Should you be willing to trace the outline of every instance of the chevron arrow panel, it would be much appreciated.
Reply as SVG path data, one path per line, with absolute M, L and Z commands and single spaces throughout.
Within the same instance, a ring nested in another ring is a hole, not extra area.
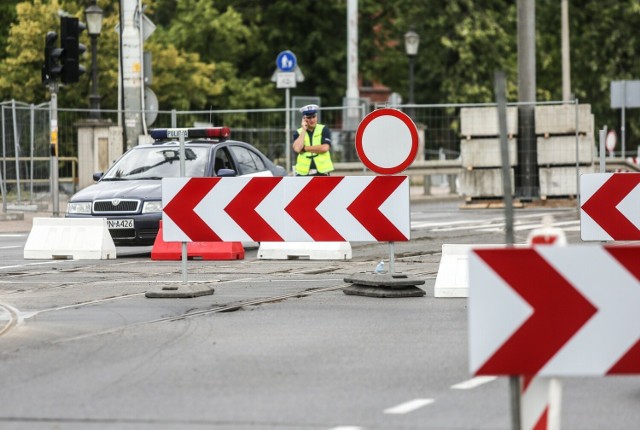
M 163 224 L 164 240 L 170 242 L 211 241 L 294 241 L 298 242 L 331 241 L 410 241 L 410 218 L 409 185 L 408 176 L 365 176 L 337 177 L 253 177 L 213 178 L 163 178 Z
M 603 241 L 640 240 L 640 173 L 598 173 L 594 174 L 583 174 L 580 178 L 581 210 L 581 238 L 586 241 L 591 240 Z
M 477 249 L 471 251 L 469 261 L 469 285 L 470 366 L 472 373 L 479 375 L 596 376 L 616 374 L 640 374 L 640 267 L 640 246 L 625 246 L 570 245 L 572 246 L 539 246 L 532 248 Z

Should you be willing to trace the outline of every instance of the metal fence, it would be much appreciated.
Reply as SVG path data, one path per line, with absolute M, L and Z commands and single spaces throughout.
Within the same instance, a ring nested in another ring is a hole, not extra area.
M 420 136 L 419 160 L 460 160 L 460 177 L 466 181 L 461 186 L 459 192 L 470 197 L 481 197 L 494 194 L 493 189 L 478 191 L 476 182 L 498 179 L 497 172 L 487 173 L 499 165 L 497 118 L 491 112 L 496 110 L 495 104 L 448 104 L 444 105 L 409 105 L 393 106 L 411 115 L 418 127 Z M 46 201 L 50 196 L 51 186 L 50 182 L 51 172 L 49 148 L 50 122 L 49 104 L 30 105 L 16 101 L 0 102 L 2 142 L 0 165 L 0 185 L 4 211 L 8 202 L 29 202 Z M 149 128 L 204 126 L 209 124 L 229 126 L 232 130 L 232 138 L 251 143 L 280 165 L 284 166 L 295 162 L 289 150 L 293 132 L 300 124 L 300 112 L 291 109 L 291 122 L 287 128 L 285 109 L 255 109 L 251 110 L 184 111 L 145 112 Z M 536 104 L 535 130 L 531 131 L 537 142 L 537 151 L 528 155 L 516 150 L 515 140 L 512 147 L 515 158 L 511 164 L 515 175 L 522 174 L 519 166 L 531 156 L 540 167 L 569 167 L 575 177 L 580 165 L 591 163 L 595 156 L 593 138 L 594 120 L 588 108 L 589 124 L 580 124 L 583 104 L 554 103 Z M 321 107 L 319 121 L 331 129 L 333 141 L 333 157 L 336 164 L 358 162 L 354 144 L 357 124 L 373 109 L 392 106 L 361 103 L 356 107 Z M 77 153 L 77 125 L 91 117 L 91 111 L 87 109 L 70 109 L 58 108 L 59 167 L 60 191 L 68 195 L 76 191 Z M 515 139 L 523 127 L 518 125 L 518 105 L 509 104 L 509 136 Z M 100 117 L 118 125 L 119 111 L 101 110 Z M 540 181 L 555 180 L 545 173 L 540 171 Z M 558 144 L 558 138 L 565 141 L 572 136 L 571 143 Z M 583 145 L 588 155 L 583 162 Z M 588 139 L 584 145 L 580 142 L 581 137 Z

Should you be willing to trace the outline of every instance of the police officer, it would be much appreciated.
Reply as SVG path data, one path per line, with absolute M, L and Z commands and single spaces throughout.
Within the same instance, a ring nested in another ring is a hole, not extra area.
M 302 119 L 301 128 L 294 132 L 293 139 L 293 150 L 298 154 L 295 169 L 296 175 L 307 176 L 328 176 L 330 172 L 334 170 L 330 155 L 331 143 L 331 134 L 329 128 L 322 124 L 318 124 L 317 119 L 317 115 L 319 108 L 316 104 L 312 104 L 301 107 Z

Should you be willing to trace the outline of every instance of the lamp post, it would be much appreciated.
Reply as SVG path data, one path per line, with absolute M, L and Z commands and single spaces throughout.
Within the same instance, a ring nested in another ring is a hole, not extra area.
M 409 59 L 409 104 L 412 105 L 415 103 L 414 98 L 414 60 L 417 54 L 420 40 L 419 34 L 411 30 L 404 34 L 405 46 L 405 50 L 407 55 Z M 414 111 L 413 107 L 411 107 L 409 112 L 409 116 L 413 119 Z
M 91 78 L 92 82 L 91 87 L 91 93 L 89 97 L 91 113 L 90 112 L 90 117 L 96 119 L 100 118 L 100 97 L 98 93 L 97 40 L 102 28 L 103 10 L 96 4 L 96 0 L 92 0 L 92 3 L 85 11 L 88 32 L 91 38 L 92 57 L 91 64 Z

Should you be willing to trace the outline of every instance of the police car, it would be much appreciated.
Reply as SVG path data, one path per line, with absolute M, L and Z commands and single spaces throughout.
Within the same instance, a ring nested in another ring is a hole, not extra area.
M 159 230 L 159 222 L 162 216 L 161 178 L 180 177 L 180 144 L 176 137 L 181 133 L 185 138 L 184 150 L 185 172 L 186 177 L 273 176 L 286 176 L 285 169 L 276 165 L 257 149 L 247 143 L 231 140 L 229 127 L 212 127 L 206 128 L 172 129 L 155 129 L 150 134 L 156 143 L 139 145 L 126 152 L 107 172 L 93 174 L 97 182 L 72 196 L 67 207 L 66 218 L 106 217 L 110 234 L 117 246 L 129 246 L 152 245 Z

